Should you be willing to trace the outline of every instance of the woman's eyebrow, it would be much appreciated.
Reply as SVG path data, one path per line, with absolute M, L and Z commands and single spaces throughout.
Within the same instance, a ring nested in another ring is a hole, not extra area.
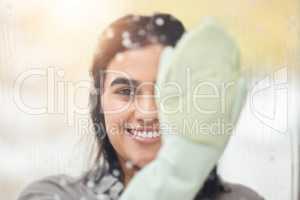
M 133 79 L 129 79 L 122 77 L 118 77 L 112 81 L 110 85 L 111 87 L 115 85 L 120 84 L 133 85 L 135 87 L 139 85 L 139 81 Z

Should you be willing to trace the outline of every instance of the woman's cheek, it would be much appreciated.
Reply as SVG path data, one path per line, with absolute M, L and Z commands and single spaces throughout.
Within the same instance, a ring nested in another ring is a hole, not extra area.
M 118 134 L 121 135 L 124 127 L 124 123 L 126 123 L 128 121 L 130 114 L 129 110 L 130 104 L 126 102 L 117 100 L 112 98 L 111 101 L 105 101 L 108 103 L 104 103 L 103 108 L 105 115 L 106 126 L 109 135 L 109 133 L 110 133 L 114 135 Z
M 105 113 L 110 114 L 117 114 L 115 115 L 121 114 L 127 110 L 130 106 L 131 103 L 128 101 L 120 100 L 113 97 L 109 98 L 104 99 L 103 105 L 103 109 Z

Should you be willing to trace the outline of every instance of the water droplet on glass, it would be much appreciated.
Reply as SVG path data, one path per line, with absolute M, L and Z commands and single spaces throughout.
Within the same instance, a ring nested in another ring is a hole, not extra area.
M 132 43 L 130 39 L 128 38 L 124 38 L 122 42 L 122 45 L 126 48 L 131 48 L 132 47 Z
M 95 184 L 92 180 L 89 180 L 87 183 L 87 187 L 92 188 L 96 185 Z
M 128 161 L 125 163 L 125 167 L 128 169 L 132 169 L 133 167 L 133 162 L 132 161 Z
M 159 17 L 160 18 L 158 18 L 155 20 L 155 24 L 158 26 L 163 26 L 165 22 L 164 23 L 164 19 L 163 19 Z
M 113 171 L 113 175 L 117 177 L 121 176 L 120 175 L 120 171 L 116 169 L 114 170 Z
M 138 35 L 142 36 L 146 35 L 146 31 L 144 29 L 140 29 L 139 31 L 138 29 Z
M 128 31 L 124 31 L 122 34 L 122 38 L 126 39 L 129 38 L 130 35 Z

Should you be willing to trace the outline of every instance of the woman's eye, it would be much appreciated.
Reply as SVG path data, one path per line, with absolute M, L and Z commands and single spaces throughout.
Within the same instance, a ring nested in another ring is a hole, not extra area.
M 134 95 L 134 90 L 132 89 L 122 89 L 118 91 L 117 92 L 117 93 L 123 95 L 130 96 Z

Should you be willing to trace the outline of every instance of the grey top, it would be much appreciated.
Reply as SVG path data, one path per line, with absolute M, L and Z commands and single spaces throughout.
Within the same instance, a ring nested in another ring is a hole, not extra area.
M 89 172 L 78 178 L 74 178 L 69 176 L 63 175 L 51 176 L 35 182 L 30 185 L 22 192 L 18 198 L 18 200 L 118 200 L 124 188 L 123 184 L 119 181 L 118 176 L 120 175 L 118 171 L 114 171 L 111 173 L 104 173 L 100 170 L 95 168 L 94 170 L 90 170 Z M 226 192 L 220 194 L 215 200 L 262 200 L 264 199 L 254 191 L 244 186 L 237 184 L 224 183 L 226 188 L 227 188 Z

